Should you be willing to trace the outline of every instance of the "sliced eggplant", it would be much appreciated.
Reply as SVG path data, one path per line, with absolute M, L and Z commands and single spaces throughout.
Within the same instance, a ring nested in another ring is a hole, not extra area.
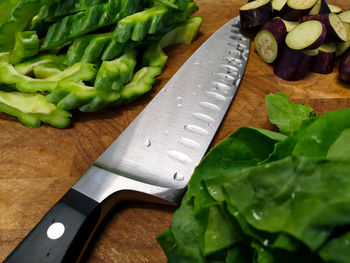
M 350 52 L 349 50 L 341 60 L 338 67 L 339 77 L 341 80 L 347 83 L 350 83 Z
M 344 23 L 345 27 L 346 27 L 348 36 L 348 40 L 344 42 L 337 42 L 336 58 L 344 54 L 350 47 L 350 24 L 348 23 Z
M 288 47 L 295 50 L 302 50 L 315 49 L 319 47 L 324 43 L 326 36 L 327 31 L 324 25 L 320 22 L 315 20 L 310 20 L 312 21 L 307 21 L 299 24 L 292 29 L 287 35 L 285 41 Z
M 281 17 L 284 19 L 292 21 L 298 21 L 300 17 L 307 15 L 310 11 L 316 4 L 319 0 L 287 0 L 287 2 L 281 13 Z
M 267 63 L 272 63 L 276 58 L 278 54 L 278 50 L 280 45 L 284 42 L 287 31 L 285 24 L 281 18 L 275 18 L 265 25 L 258 33 L 255 37 L 254 42 L 256 50 L 259 56 Z
M 319 14 L 320 10 L 321 10 L 322 0 L 318 0 L 318 1 L 312 8 L 309 12 L 308 15 L 314 15 Z
M 292 21 L 284 20 L 283 18 L 283 21 L 286 27 L 288 33 L 289 32 L 293 29 L 293 28 L 299 24 L 297 21 Z
M 345 23 L 350 23 L 350 9 L 342 12 L 338 15 L 341 20 Z
M 313 50 L 312 52 L 295 50 L 291 49 L 286 46 L 282 49 L 281 55 L 278 58 L 274 67 L 274 74 L 280 78 L 289 81 L 295 81 L 303 79 L 310 71 L 312 65 L 316 54 L 319 52 Z
M 332 72 L 333 70 L 335 58 L 336 51 L 336 47 L 335 43 L 331 42 L 320 45 L 322 46 L 318 48 L 319 53 L 318 54 L 315 58 L 312 69 L 313 72 L 321 74 L 328 74 Z
M 271 20 L 273 14 L 272 11 L 272 7 L 271 0 L 257 0 L 249 2 L 248 3 L 240 7 L 239 12 L 240 13 L 241 27 L 243 29 L 247 29 L 262 26 L 266 23 Z
M 331 13 L 335 13 L 338 14 L 342 12 L 342 9 L 338 6 L 332 4 L 328 4 L 329 10 L 330 8 Z
M 279 15 L 284 6 L 286 5 L 287 1 L 288 0 L 274 0 L 270 1 L 272 2 L 272 7 L 275 14 L 275 15 Z
M 301 23 L 308 21 L 314 20 L 322 22 L 326 27 L 327 31 L 327 39 L 331 41 L 337 42 L 342 41 L 347 41 L 348 36 L 347 35 L 347 30 L 344 24 L 340 18 L 337 14 L 332 13 L 330 14 L 323 14 L 307 16 L 302 17 L 299 21 Z

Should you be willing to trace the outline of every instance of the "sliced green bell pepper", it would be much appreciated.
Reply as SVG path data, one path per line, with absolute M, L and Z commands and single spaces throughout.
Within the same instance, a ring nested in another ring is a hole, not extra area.
M 96 74 L 96 69 L 93 64 L 83 63 L 77 63 L 67 68 L 63 71 L 51 77 L 44 79 L 35 79 L 19 73 L 15 70 L 11 64 L 4 62 L 0 62 L 0 83 L 16 86 L 15 87 L 17 90 L 25 92 L 52 92 L 57 86 L 59 81 L 64 80 L 70 80 L 75 82 L 84 81 L 90 81 L 94 79 Z
M 197 35 L 203 19 L 202 17 L 192 17 L 182 24 L 166 34 L 156 43 L 149 46 L 144 53 L 142 58 L 142 62 L 143 66 L 159 67 L 162 69 L 164 67 L 168 57 L 163 51 L 164 48 L 170 45 L 179 44 L 190 44 Z
M 49 27 L 47 35 L 41 49 L 43 50 L 47 50 L 60 45 L 69 43 L 74 38 L 95 30 L 115 23 L 124 17 L 134 13 L 139 9 L 141 0 L 111 0 L 109 3 L 92 6 L 86 10 L 63 18 L 63 19 Z
M 43 95 L 35 93 L 7 92 L 0 91 L 0 111 L 15 116 L 25 125 L 31 127 L 39 127 L 41 122 L 47 123 L 55 127 L 60 128 L 64 128 L 70 125 L 70 120 L 71 114 L 68 112 L 58 108 L 53 104 L 47 101 Z
M 15 43 L 13 51 L 11 53 L 11 57 L 10 61 L 12 64 L 16 64 L 26 59 L 36 55 L 38 53 L 39 49 L 39 40 L 37 35 L 35 31 L 23 31 L 21 32 L 16 32 L 15 35 Z

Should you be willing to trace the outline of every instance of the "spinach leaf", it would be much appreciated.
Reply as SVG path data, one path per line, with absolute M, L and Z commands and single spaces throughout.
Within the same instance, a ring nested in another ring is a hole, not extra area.
M 346 263 L 350 262 L 350 231 L 339 237 L 333 239 L 326 243 L 321 249 L 319 253 L 322 258 L 327 262 Z
M 301 104 L 295 104 L 289 99 L 285 93 L 278 93 L 274 94 L 270 94 L 265 97 L 266 104 L 267 110 L 268 108 L 270 122 L 277 125 L 281 133 L 288 135 L 297 130 L 298 130 L 302 122 L 311 118 L 315 115 L 312 114 L 312 108 L 308 106 Z

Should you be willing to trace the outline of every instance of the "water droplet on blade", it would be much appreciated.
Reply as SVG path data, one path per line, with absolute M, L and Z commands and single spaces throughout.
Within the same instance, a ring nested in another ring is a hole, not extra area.
M 145 148 L 146 147 L 150 147 L 152 143 L 151 142 L 150 138 L 148 137 L 147 137 L 144 143 Z
M 184 176 L 181 174 L 177 172 L 176 172 L 173 177 L 175 180 L 179 181 L 183 181 L 184 180 Z

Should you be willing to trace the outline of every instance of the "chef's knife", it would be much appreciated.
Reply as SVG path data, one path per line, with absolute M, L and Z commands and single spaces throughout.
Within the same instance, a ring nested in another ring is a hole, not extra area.
M 239 17 L 236 17 L 218 30 L 195 52 L 132 123 L 95 162 L 89 170 L 82 177 L 46 215 L 5 260 L 8 263 L 38 263 L 75 262 L 80 261 L 82 255 L 93 234 L 106 215 L 116 203 L 122 200 L 139 200 L 175 204 L 179 202 L 196 165 L 200 162 L 228 109 L 243 76 L 249 54 L 250 40 L 240 33 Z

